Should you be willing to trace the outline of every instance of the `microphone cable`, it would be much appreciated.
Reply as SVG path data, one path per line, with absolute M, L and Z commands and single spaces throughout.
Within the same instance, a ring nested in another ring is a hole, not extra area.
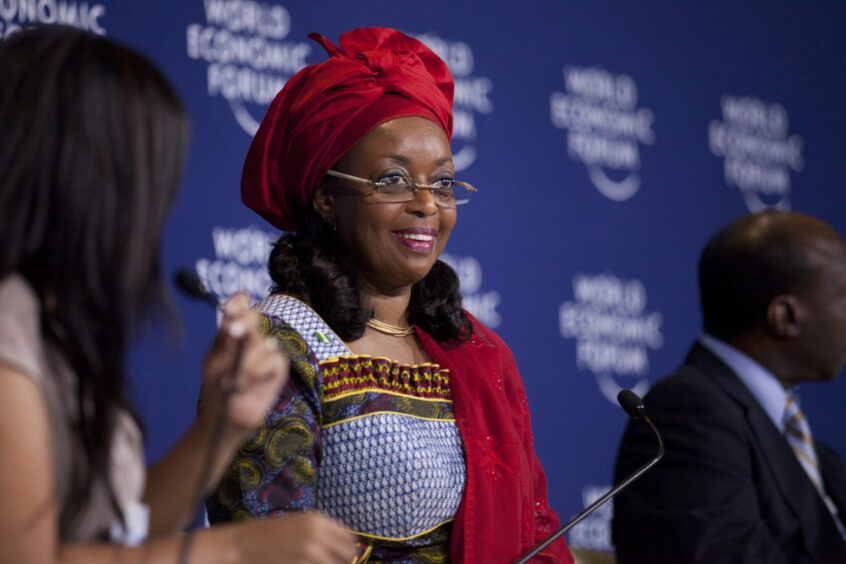
M 206 450 L 204 462 L 199 475 L 194 494 L 191 499 L 191 505 L 195 512 L 203 498 L 211 473 L 214 461 L 218 456 L 224 431 L 226 415 L 232 395 L 237 388 L 237 376 L 241 366 L 244 347 L 243 339 L 239 339 L 236 344 L 235 358 L 228 373 L 221 382 L 221 387 L 223 391 L 223 398 L 220 415 L 214 423 L 211 437 Z M 184 294 L 195 299 L 202 301 L 219 309 L 220 305 L 217 299 L 208 291 L 195 273 L 186 269 L 181 269 L 175 273 L 173 279 L 176 285 Z M 189 531 L 181 538 L 177 559 L 177 564 L 188 564 L 194 536 L 193 531 Z

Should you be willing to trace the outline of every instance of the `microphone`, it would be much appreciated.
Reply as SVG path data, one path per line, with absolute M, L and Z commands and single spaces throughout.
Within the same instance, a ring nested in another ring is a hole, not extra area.
M 622 389 L 617 397 L 618 402 L 630 417 L 644 421 L 650 427 L 658 442 L 659 449 L 657 454 L 646 463 L 582 511 L 570 519 L 554 533 L 515 563 L 524 564 L 593 512 L 600 506 L 617 495 L 621 491 L 627 487 L 655 465 L 664 456 L 664 443 L 658 431 L 646 413 L 646 408 L 639 396 L 630 390 Z
M 192 499 L 192 506 L 199 506 L 208 483 L 215 460 L 219 453 L 223 435 L 225 418 L 221 416 L 216 421 L 208 444 L 205 453 L 205 460 L 198 477 Z M 219 301 L 205 286 L 195 272 L 187 269 L 180 269 L 174 273 L 173 280 L 177 287 L 188 296 L 203 301 L 217 309 L 221 306 Z M 221 380 L 221 386 L 223 390 L 222 409 L 225 414 L 228 409 L 232 394 L 237 388 L 237 377 L 243 358 L 244 342 L 239 340 L 236 346 L 235 357 L 227 375 Z M 177 558 L 177 564 L 187 564 L 190 557 L 194 537 L 191 530 L 180 539 L 180 543 Z
M 188 296 L 205 302 L 215 307 L 219 307 L 219 303 L 217 299 L 206 287 L 199 277 L 194 271 L 186 269 L 180 269 L 174 273 L 173 280 L 176 285 L 182 292 Z
M 618 402 L 630 417 L 637 419 L 648 419 L 646 413 L 646 409 L 640 397 L 632 391 L 628 389 L 622 389 L 617 396 Z

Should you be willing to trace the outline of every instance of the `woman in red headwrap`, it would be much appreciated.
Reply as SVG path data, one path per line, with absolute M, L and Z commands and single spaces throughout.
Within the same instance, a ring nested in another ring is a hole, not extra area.
M 362 561 L 511 563 L 556 529 L 559 521 L 547 504 L 545 476 L 534 453 L 526 397 L 512 354 L 501 339 L 462 309 L 457 276 L 439 257 L 456 222 L 456 209 L 477 190 L 455 179 L 451 151 L 453 80 L 444 62 L 419 41 L 389 28 L 366 28 L 342 34 L 339 47 L 312 33 L 331 56 L 326 62 L 307 67 L 291 78 L 272 104 L 252 144 L 245 163 L 241 194 L 246 204 L 285 232 L 274 247 L 269 266 L 275 292 L 260 304 L 267 332 L 278 338 L 291 359 L 292 375 L 276 406 L 227 471 L 218 491 L 207 501 L 212 521 L 277 515 L 316 506 L 341 520 L 362 539 Z M 542 553 L 547 562 L 573 562 L 563 540 Z

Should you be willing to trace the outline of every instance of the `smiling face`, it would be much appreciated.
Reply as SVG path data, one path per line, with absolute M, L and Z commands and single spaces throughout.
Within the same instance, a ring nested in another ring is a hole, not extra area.
M 328 178 L 315 197 L 314 205 L 318 212 L 335 226 L 342 245 L 351 255 L 360 275 L 367 284 L 377 291 L 389 295 L 407 291 L 427 274 L 445 246 L 456 221 L 456 210 L 437 207 L 430 191 L 421 189 L 412 201 L 401 203 L 381 203 L 368 185 L 335 178 Z M 339 160 L 332 170 L 374 181 L 380 181 L 392 176 L 402 175 L 419 184 L 432 184 L 441 179 L 455 177 L 449 141 L 441 128 L 431 121 L 420 117 L 403 117 L 386 122 L 370 131 Z

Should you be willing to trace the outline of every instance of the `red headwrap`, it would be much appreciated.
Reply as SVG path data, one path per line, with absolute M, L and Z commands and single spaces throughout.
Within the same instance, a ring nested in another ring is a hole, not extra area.
M 360 139 L 377 125 L 401 116 L 422 116 L 437 123 L 452 138 L 452 106 L 454 83 L 446 64 L 420 41 L 390 28 L 361 28 L 341 34 L 340 49 L 320 34 L 312 33 L 308 36 L 320 43 L 331 56 L 327 61 L 305 67 L 290 79 L 272 102 L 251 145 L 245 161 L 241 185 L 242 201 L 277 228 L 296 232 L 316 189 L 329 169 Z

